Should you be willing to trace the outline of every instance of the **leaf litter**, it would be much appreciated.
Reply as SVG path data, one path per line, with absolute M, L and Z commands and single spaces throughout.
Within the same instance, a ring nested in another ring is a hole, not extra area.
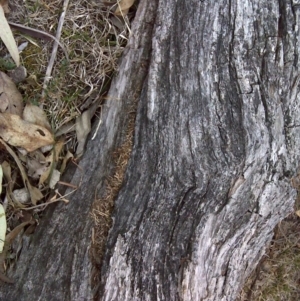
M 60 182 L 60 177 L 70 159 L 75 163 L 82 155 L 91 129 L 91 118 L 97 119 L 100 127 L 101 106 L 104 100 L 114 73 L 118 71 L 118 61 L 127 42 L 130 32 L 130 21 L 134 15 L 133 0 L 122 0 L 118 2 L 56 0 L 49 2 L 30 0 L 0 0 L 0 24 L 5 24 L 5 37 L 0 35 L 0 165 L 3 179 L 1 183 L 0 220 L 0 241 L 2 245 L 0 252 L 0 280 L 10 283 L 14 281 L 5 276 L 7 256 L 16 258 L 20 245 L 19 240 L 13 243 L 16 237 L 33 231 L 38 223 L 39 215 L 48 205 L 58 201 L 68 202 L 67 196 L 61 196 L 55 187 L 58 182 L 76 189 L 71 183 Z

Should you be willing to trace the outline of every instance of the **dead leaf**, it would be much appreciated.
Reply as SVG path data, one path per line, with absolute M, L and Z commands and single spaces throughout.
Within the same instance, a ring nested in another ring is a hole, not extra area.
M 76 120 L 76 130 L 78 145 L 76 150 L 76 154 L 78 157 L 82 155 L 84 150 L 84 148 L 87 138 L 88 135 L 91 130 L 91 115 L 89 110 L 85 110 Z
M 3 7 L 0 4 L 0 26 L 1 30 L 0 32 L 0 36 L 3 42 L 8 50 L 10 54 L 17 66 L 17 68 L 20 64 L 20 61 L 18 49 L 16 43 L 9 25 L 5 16 Z
M 135 0 L 122 0 L 118 3 L 118 7 L 116 9 L 114 14 L 118 16 L 123 16 L 127 15 L 128 12 L 130 7 L 134 4 Z
M 60 175 L 61 175 L 59 171 L 55 169 L 54 169 L 51 175 L 51 177 L 49 183 L 49 187 L 52 189 L 54 189 L 55 186 L 60 179 Z
M 54 140 L 52 135 L 46 128 L 32 124 L 28 122 L 23 120 L 18 116 L 13 114 L 5 113 L 0 113 L 0 136 L 10 145 L 24 148 L 29 152 L 33 151 L 43 146 L 54 144 Z
M 48 121 L 47 117 L 45 113 L 42 109 L 37 106 L 36 106 L 29 103 L 25 106 L 23 113 L 23 118 L 24 120 L 36 125 L 43 127 L 51 131 L 51 127 Z
M 3 174 L 5 178 L 8 183 L 11 181 L 11 169 L 10 165 L 7 161 L 3 161 L 1 165 L 2 165 L 3 173 Z
M 29 226 L 24 233 L 24 235 L 28 236 L 34 233 L 37 226 L 37 224 L 33 224 Z
M 54 161 L 57 162 L 58 162 L 60 154 L 63 149 L 64 145 L 64 140 L 62 139 L 60 140 L 55 143 L 54 150 Z
M 34 224 L 35 222 L 34 220 L 30 220 L 22 223 L 16 227 L 9 233 L 6 236 L 5 241 L 5 245 L 10 245 L 12 242 L 17 236 L 24 228 L 26 226 L 30 224 Z
M 27 184 L 28 189 L 30 194 L 32 204 L 34 205 L 38 204 L 36 203 L 43 198 L 43 195 L 39 189 L 33 186 L 29 183 L 29 185 Z
M 5 269 L 4 267 L 4 263 L 7 256 L 7 253 L 9 249 L 11 244 L 13 241 L 17 236 L 24 228 L 25 226 L 36 223 L 34 222 L 36 221 L 28 221 L 19 225 L 13 229 L 10 233 L 6 235 L 5 240 L 4 248 L 2 253 L 0 253 L 0 280 L 5 281 L 3 282 L 13 283 L 13 281 L 9 278 L 2 274 L 2 272 L 3 274 Z
M 45 160 L 40 160 L 34 156 L 27 156 L 27 166 L 28 176 L 34 179 L 39 179 L 42 174 L 46 171 L 49 165 Z
M 115 29 L 114 27 L 118 28 L 119 30 L 123 31 L 125 23 L 124 19 L 121 17 L 113 16 L 112 15 L 110 19 L 111 21 L 114 26 L 113 28 L 112 26 L 111 33 L 114 34 L 115 34 Z
M 21 93 L 17 89 L 15 84 L 5 73 L 1 72 L 0 73 L 0 112 L 5 113 L 9 113 L 14 114 L 20 116 L 22 115 L 23 107 L 23 101 Z
M 300 217 L 300 210 L 298 210 L 295 212 L 298 217 Z
M 67 163 L 69 160 L 69 159 L 74 157 L 74 156 L 69 150 L 63 159 L 63 161 L 61 165 L 60 172 L 63 173 L 66 167 Z
M 3 173 L 7 183 L 6 190 L 6 196 L 9 202 L 16 205 L 20 208 L 23 208 L 23 205 L 15 199 L 15 198 L 12 191 L 15 183 L 15 180 L 16 176 L 11 177 L 11 169 L 10 164 L 6 161 L 5 161 L 2 163 Z
M 46 181 L 50 178 L 51 171 L 53 170 L 53 163 L 54 155 L 54 151 L 52 150 L 50 154 L 46 159 L 47 164 L 48 164 L 47 168 L 41 176 L 39 180 L 39 187 Z
M 46 162 L 46 158 L 42 151 L 38 150 L 35 151 L 30 153 L 30 157 L 33 158 L 34 158 L 39 162 L 41 163 Z
M 75 124 L 74 120 L 70 120 L 72 121 L 68 122 L 60 127 L 55 133 L 55 136 L 58 137 L 69 133 L 73 131 L 75 131 Z
M 37 202 L 37 201 L 43 198 L 43 195 L 40 190 L 35 187 L 33 187 L 30 183 L 24 168 L 21 162 L 18 157 L 12 149 L 0 138 L 0 143 L 2 143 L 5 147 L 6 149 L 9 153 L 14 159 L 20 171 L 21 175 L 25 188 L 27 188 L 30 194 L 31 200 L 31 201 L 35 206 Z
M 53 171 L 56 166 L 57 161 L 58 163 L 60 153 L 62 150 L 64 145 L 64 141 L 63 140 L 59 140 L 61 141 L 56 142 L 51 152 L 48 157 L 44 160 L 46 161 L 48 165 L 47 168 L 41 176 L 39 182 L 39 186 L 43 184 L 45 181 L 49 180 L 51 181 Z
M 30 178 L 35 179 L 39 179 L 41 175 L 45 173 L 45 172 L 48 168 L 49 167 L 45 164 L 42 164 L 38 162 L 33 159 L 28 159 L 27 163 L 28 175 Z

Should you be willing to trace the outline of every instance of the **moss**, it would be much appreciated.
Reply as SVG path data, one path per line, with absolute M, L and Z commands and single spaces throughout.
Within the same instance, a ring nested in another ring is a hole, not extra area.
M 0 70 L 4 72 L 7 71 L 11 70 L 15 68 L 16 68 L 16 67 L 15 63 L 11 60 L 9 59 L 5 59 L 0 57 Z

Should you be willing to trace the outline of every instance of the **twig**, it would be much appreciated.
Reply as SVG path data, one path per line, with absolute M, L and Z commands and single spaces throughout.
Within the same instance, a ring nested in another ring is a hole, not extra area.
M 53 70 L 54 62 L 56 57 L 58 46 L 59 45 L 56 41 L 53 46 L 51 57 L 47 68 L 43 85 L 42 99 L 43 98 L 45 97 L 45 93 L 48 83 L 51 78 L 52 68 Z M 65 17 L 65 16 L 69 2 L 69 0 L 64 0 L 63 8 L 59 21 L 56 36 L 56 38 L 59 42 L 61 35 L 62 29 Z
M 78 187 L 77 186 L 70 183 L 65 182 L 61 181 L 58 181 L 57 183 L 65 186 L 70 187 L 74 189 L 78 189 Z
M 41 207 L 43 207 L 44 206 L 45 208 L 49 205 L 56 202 L 61 201 L 66 202 L 64 203 L 68 203 L 70 201 L 65 198 L 65 197 L 75 192 L 76 190 L 77 189 L 73 190 L 63 196 L 58 193 L 58 191 L 55 192 L 60 195 L 60 197 L 56 199 L 56 195 L 48 202 L 37 205 L 30 207 L 24 208 L 21 210 L 30 210 L 35 209 Z

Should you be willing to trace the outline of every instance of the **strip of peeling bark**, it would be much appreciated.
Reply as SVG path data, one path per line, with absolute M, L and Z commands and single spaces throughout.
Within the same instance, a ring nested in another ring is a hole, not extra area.
M 297 1 L 269 1 L 265 0 L 227 1 L 167 1 L 159 1 L 152 41 L 152 54 L 148 79 L 144 85 L 137 118 L 134 147 L 123 187 L 116 202 L 113 227 L 110 232 L 102 273 L 102 281 L 100 291 L 101 300 L 111 301 L 116 300 L 235 300 L 247 277 L 255 267 L 272 237 L 273 230 L 277 223 L 292 211 L 296 192 L 291 186 L 290 179 L 297 171 L 300 153 L 299 108 L 299 21 L 300 7 Z

